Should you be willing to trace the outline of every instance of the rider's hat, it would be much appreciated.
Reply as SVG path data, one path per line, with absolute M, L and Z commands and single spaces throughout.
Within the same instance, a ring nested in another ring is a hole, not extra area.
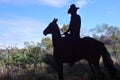
M 78 9 L 80 8 L 78 7 L 76 7 L 75 4 L 71 4 L 69 10 L 68 9 L 68 14 L 72 12 L 77 10 Z

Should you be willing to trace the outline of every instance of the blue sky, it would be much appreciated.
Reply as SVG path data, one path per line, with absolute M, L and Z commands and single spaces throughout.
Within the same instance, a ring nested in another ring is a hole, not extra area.
M 46 27 L 54 18 L 58 18 L 58 22 L 59 26 L 62 26 L 64 24 L 69 24 L 70 19 L 70 15 L 66 13 L 70 5 L 74 3 L 77 7 L 81 8 L 78 11 L 78 13 L 81 17 L 82 25 L 81 23 L 81 28 L 82 34 L 84 34 L 89 35 L 88 31 L 93 28 L 96 27 L 97 23 L 99 25 L 105 23 L 110 24 L 108 25 L 116 26 L 120 27 L 120 4 L 120 0 L 0 0 L 0 46 L 6 45 L 10 45 L 14 46 L 17 44 L 18 47 L 21 47 L 25 41 L 27 41 L 32 42 L 30 41 L 36 42 L 40 42 L 43 37 L 44 37 L 42 33 L 43 31 Z

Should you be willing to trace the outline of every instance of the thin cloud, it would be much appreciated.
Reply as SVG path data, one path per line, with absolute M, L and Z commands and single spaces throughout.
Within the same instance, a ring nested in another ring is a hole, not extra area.
M 35 5 L 33 4 L 38 5 L 47 5 L 55 7 L 62 7 L 71 3 L 71 4 L 74 3 L 80 6 L 80 8 L 86 6 L 88 2 L 88 0 L 75 0 L 77 1 L 69 0 L 0 0 L 0 3 L 3 3 L 17 5 Z
M 42 5 L 48 5 L 57 7 L 61 7 L 69 3 L 70 0 L 0 0 L 0 3 L 12 4 L 17 5 L 29 5 L 33 4 Z
M 69 0 L 39 0 L 39 2 L 41 2 L 45 4 L 51 5 L 52 6 L 61 7 L 68 4 L 69 2 Z
M 88 4 L 88 0 L 79 0 L 75 3 L 81 8 L 87 5 Z
M 120 8 L 111 6 L 111 7 L 105 9 L 107 12 L 107 14 L 112 16 L 117 15 L 119 10 L 120 10 Z
M 15 43 L 15 42 L 19 44 L 20 42 L 29 41 L 34 41 L 32 42 L 40 41 L 40 40 L 42 36 L 41 35 L 43 30 L 44 24 L 43 24 L 39 21 L 34 19 L 22 17 L 23 18 L 19 18 L 15 19 L 17 18 L 11 20 L 9 19 L 0 19 L 0 25 L 1 23 L 0 30 L 2 30 L 0 33 L 0 42 L 2 42 Z

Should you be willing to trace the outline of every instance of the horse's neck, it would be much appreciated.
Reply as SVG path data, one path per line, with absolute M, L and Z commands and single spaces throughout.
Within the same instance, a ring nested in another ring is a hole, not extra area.
M 52 38 L 53 46 L 54 48 L 58 47 L 58 44 L 61 44 L 61 36 L 59 31 L 55 32 L 57 33 L 52 34 Z

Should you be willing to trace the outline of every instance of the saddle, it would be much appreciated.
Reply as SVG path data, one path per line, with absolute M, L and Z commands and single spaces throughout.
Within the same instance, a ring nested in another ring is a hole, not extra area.
M 68 34 L 64 36 L 63 39 L 65 45 L 71 46 L 75 46 L 79 45 L 81 38 L 78 36 L 73 36 L 69 34 Z

